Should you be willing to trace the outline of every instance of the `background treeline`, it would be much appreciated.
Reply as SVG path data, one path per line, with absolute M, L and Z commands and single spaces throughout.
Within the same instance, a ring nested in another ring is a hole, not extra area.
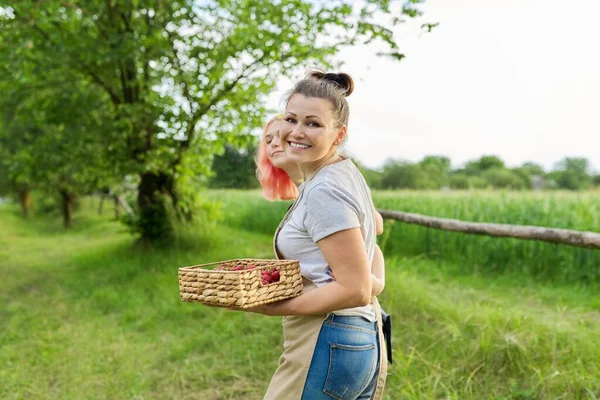
M 556 163 L 551 171 L 546 171 L 541 165 L 531 162 L 527 162 L 518 167 L 508 167 L 499 156 L 487 155 L 475 160 L 469 161 L 462 167 L 453 169 L 449 158 L 442 156 L 427 156 L 417 163 L 396 159 L 386 161 L 380 169 L 372 169 L 358 164 L 372 189 L 415 189 L 419 190 L 454 189 L 483 189 L 487 188 L 520 190 L 525 189 L 562 189 L 578 191 L 600 186 L 600 175 L 593 172 L 588 159 L 567 157 Z M 210 186 L 216 188 L 254 188 L 258 186 L 255 176 L 255 159 L 256 145 L 250 145 L 240 150 L 228 145 L 223 155 L 215 157 L 212 166 L 213 175 L 210 181 Z

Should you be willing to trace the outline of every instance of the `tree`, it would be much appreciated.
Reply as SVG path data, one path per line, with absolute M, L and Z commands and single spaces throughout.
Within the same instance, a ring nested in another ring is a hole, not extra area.
M 381 180 L 382 189 L 415 189 L 424 188 L 423 185 L 426 179 L 425 175 L 419 165 L 407 161 L 397 160 L 390 160 L 384 163 Z
M 482 156 L 479 160 L 467 162 L 467 163 L 464 169 L 464 172 L 470 175 L 478 175 L 487 170 L 493 168 L 505 168 L 504 162 L 497 156 L 490 155 L 486 156 Z
M 110 147 L 110 142 L 105 142 L 102 133 L 104 123 L 101 119 L 103 102 L 99 101 L 95 88 L 75 79 L 70 84 L 58 90 L 51 86 L 43 85 L 39 76 L 21 76 L 22 80 L 5 88 L 8 95 L 3 101 L 2 105 L 6 112 L 3 125 L 4 129 L 0 134 L 0 147 L 11 151 L 2 158 L 7 168 L 9 177 L 16 185 L 25 214 L 31 198 L 23 198 L 24 188 L 29 192 L 33 186 L 50 194 L 58 192 L 61 200 L 60 205 L 65 227 L 71 227 L 73 204 L 76 196 L 106 184 L 114 178 L 114 168 L 109 162 L 107 151 Z M 36 90 L 30 90 L 32 85 L 36 86 Z
M 216 188 L 229 188 L 246 189 L 258 187 L 258 182 L 256 178 L 256 165 L 255 158 L 257 149 L 255 144 L 249 144 L 246 148 L 238 149 L 231 145 L 226 145 L 224 154 L 215 156 L 213 161 L 212 168 L 214 175 L 211 179 L 210 186 Z
M 533 188 L 533 181 L 534 177 L 543 178 L 546 176 L 546 173 L 541 165 L 531 162 L 525 162 L 519 167 L 512 169 L 512 171 L 518 175 L 524 183 L 526 188 Z
M 434 189 L 438 189 L 449 185 L 449 176 L 451 169 L 450 158 L 443 156 L 426 156 L 423 160 L 418 163 L 423 172 L 426 180 L 423 184 L 424 188 Z
M 494 167 L 488 169 L 484 171 L 482 176 L 492 187 L 497 188 L 522 189 L 527 187 L 527 182 L 522 179 L 518 174 L 513 171 L 509 169 L 503 168 Z
M 592 186 L 592 178 L 589 173 L 590 164 L 588 160 L 584 158 L 574 158 L 566 157 L 555 165 L 554 169 L 550 175 L 555 181 L 558 187 L 561 188 L 571 190 L 583 190 Z
M 317 63 L 327 65 L 338 51 L 345 47 L 373 41 L 381 41 L 385 49 L 381 54 L 397 60 L 403 59 L 390 29 L 402 22 L 401 16 L 419 16 L 415 0 L 396 2 L 372 0 L 356 5 L 339 2 L 316 3 L 308 0 L 283 0 L 277 3 L 258 0 L 211 1 L 89 0 L 85 2 L 52 0 L 43 2 L 12 2 L 0 12 L 0 40 L 19 50 L 14 69 L 27 60 L 46 70 L 74 72 L 103 91 L 102 99 L 109 105 L 103 120 L 114 121 L 107 133 L 113 146 L 111 161 L 126 173 L 140 175 L 137 200 L 140 232 L 144 239 L 157 239 L 167 234 L 165 199 L 169 198 L 178 209 L 185 200 L 176 182 L 190 182 L 190 175 L 205 174 L 208 170 L 210 155 L 237 136 L 246 136 L 263 123 L 265 96 L 272 90 L 279 76 L 289 76 L 299 67 Z M 386 26 L 375 22 L 382 16 L 392 17 Z

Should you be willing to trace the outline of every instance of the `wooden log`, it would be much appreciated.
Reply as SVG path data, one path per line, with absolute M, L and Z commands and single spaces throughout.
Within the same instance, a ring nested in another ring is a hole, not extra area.
M 536 226 L 467 222 L 454 219 L 439 218 L 410 213 L 377 209 L 384 219 L 390 219 L 400 221 L 405 223 L 414 224 L 436 229 L 473 234 L 484 235 L 496 237 L 508 237 L 520 239 L 544 241 L 553 243 L 557 243 L 584 248 L 600 249 L 600 233 L 585 231 L 580 231 L 565 229 Z

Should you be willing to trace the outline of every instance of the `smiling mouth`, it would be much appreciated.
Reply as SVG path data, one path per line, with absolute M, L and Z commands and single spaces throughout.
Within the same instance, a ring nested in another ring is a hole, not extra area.
M 288 141 L 289 146 L 296 149 L 307 149 L 312 147 L 312 146 L 304 144 Z

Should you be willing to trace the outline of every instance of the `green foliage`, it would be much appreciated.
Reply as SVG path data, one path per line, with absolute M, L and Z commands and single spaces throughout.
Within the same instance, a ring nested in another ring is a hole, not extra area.
M 463 173 L 455 173 L 450 176 L 450 186 L 453 190 L 454 189 L 462 190 L 471 188 L 469 180 L 470 178 L 467 174 Z
M 482 176 L 489 184 L 495 188 L 520 189 L 527 188 L 528 182 L 523 179 L 519 174 L 511 170 L 504 168 L 495 167 L 491 167 L 483 172 Z
M 466 165 L 464 169 L 466 173 L 471 174 L 479 174 L 489 169 L 494 168 L 502 169 L 505 168 L 504 161 L 497 156 L 489 155 L 487 156 L 482 156 L 479 160 L 473 161 L 469 161 Z
M 404 188 L 424 189 L 430 182 L 426 174 L 420 166 L 406 161 L 398 161 L 390 160 L 384 164 L 381 179 L 381 187 L 385 189 Z
M 223 155 L 215 155 L 212 165 L 212 170 L 214 174 L 210 182 L 210 187 L 217 188 L 246 189 L 258 187 L 258 182 L 255 175 L 256 167 L 255 157 L 257 149 L 255 144 L 253 143 L 240 149 L 230 145 L 226 145 Z
M 448 185 L 449 181 L 450 165 L 450 161 L 447 157 L 439 156 L 428 156 L 416 164 L 404 161 L 389 160 L 384 164 L 381 176 L 380 187 L 386 189 L 410 188 L 411 189 L 439 189 Z
M 559 188 L 571 190 L 583 190 L 592 186 L 592 178 L 589 173 L 590 164 L 588 160 L 583 158 L 572 158 L 566 157 L 556 165 L 556 168 L 552 171 L 550 175 L 555 181 Z
M 386 1 L 372 0 L 353 6 L 344 2 L 318 2 L 295 0 L 268 2 L 260 0 L 218 2 L 127 0 L 74 2 L 53 1 L 39 2 L 3 2 L 0 18 L 0 54 L 3 70 L 20 72 L 26 69 L 39 83 L 45 75 L 53 78 L 47 82 L 49 87 L 64 87 L 73 84 L 72 91 L 85 91 L 90 88 L 89 98 L 101 103 L 94 107 L 86 101 L 82 113 L 97 112 L 95 118 L 104 123 L 104 137 L 110 142 L 106 159 L 121 180 L 126 175 L 140 175 L 142 188 L 151 188 L 151 192 L 140 193 L 137 206 L 153 210 L 139 210 L 143 215 L 161 217 L 165 215 L 155 203 L 168 196 L 175 205 L 175 211 L 185 213 L 191 209 L 188 196 L 195 188 L 181 187 L 196 175 L 206 175 L 210 164 L 210 156 L 238 138 L 247 136 L 264 123 L 266 97 L 281 77 L 294 75 L 299 68 L 315 65 L 331 66 L 336 53 L 346 47 L 369 42 L 379 43 L 380 54 L 396 59 L 403 58 L 391 29 L 404 21 L 399 16 L 417 16 L 419 12 L 414 1 Z M 80 132 L 58 124 L 50 135 L 77 138 Z M 62 147 L 46 145 L 54 149 L 56 158 L 67 158 L 71 154 Z M 141 225 L 152 230 L 140 232 L 147 238 L 154 237 L 151 221 Z M 17 86 L 33 87 L 17 79 Z M 61 122 L 69 121 L 69 116 L 63 112 Z M 165 221 L 155 221 L 161 227 Z

